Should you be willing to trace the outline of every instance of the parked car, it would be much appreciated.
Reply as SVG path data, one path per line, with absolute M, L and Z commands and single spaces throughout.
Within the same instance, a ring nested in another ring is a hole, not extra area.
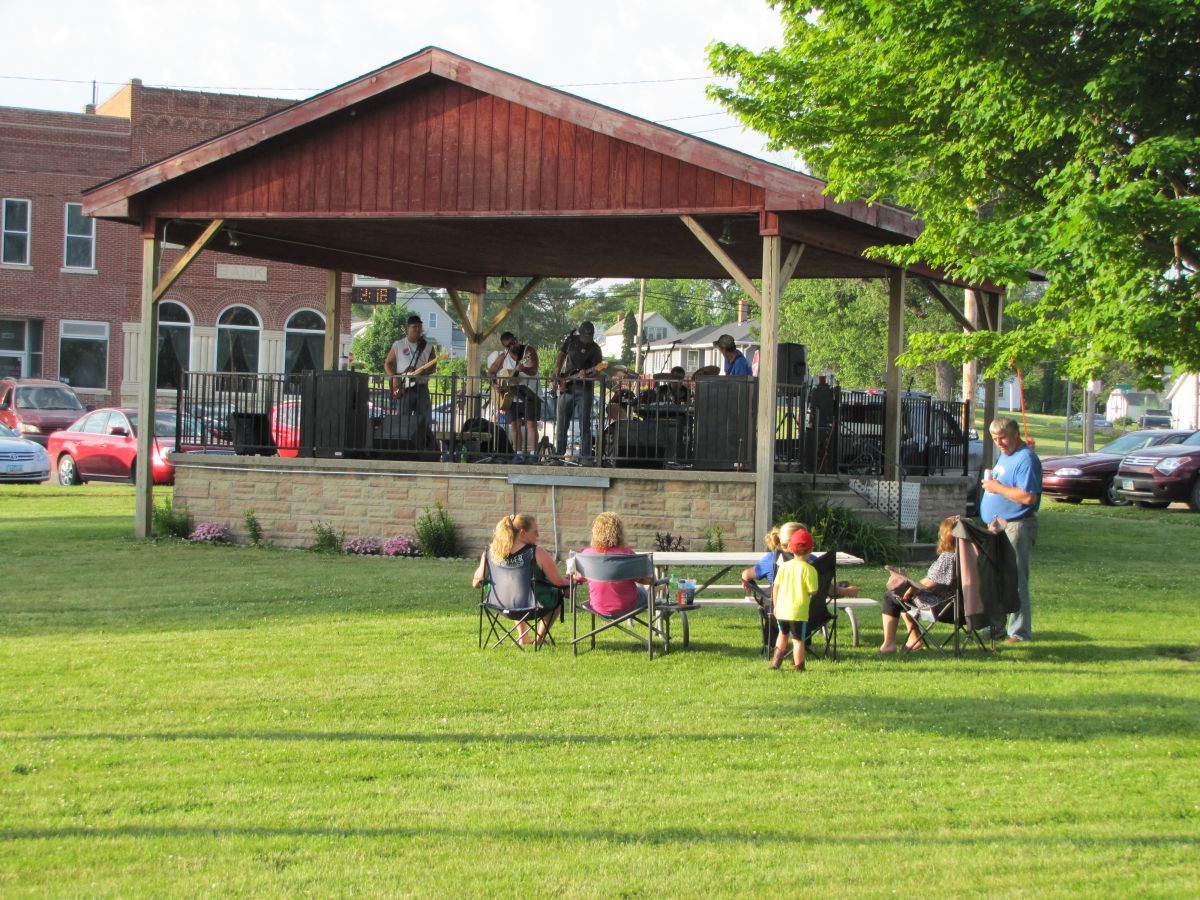
M 927 394 L 905 392 L 902 397 L 901 461 L 908 473 L 915 475 L 941 471 L 950 472 L 978 472 L 982 469 L 983 442 L 972 429 L 965 435 L 957 418 L 945 409 L 931 403 Z M 861 392 L 845 392 L 838 419 L 841 464 L 850 472 L 869 471 L 879 466 L 882 456 L 886 392 L 879 390 Z
M 69 427 L 51 434 L 48 444 L 49 457 L 56 467 L 60 485 L 73 485 L 92 480 L 131 482 L 135 480 L 136 468 L 138 412 L 131 408 L 101 408 L 81 417 Z M 177 414 L 175 410 L 156 411 L 151 464 L 154 484 L 173 484 L 175 473 L 171 457 L 175 451 Z M 184 434 L 197 433 L 195 424 L 184 414 Z
M 68 426 L 77 419 L 85 408 L 70 385 L 57 381 L 40 379 L 8 379 L 0 380 L 0 422 L 30 440 L 46 446 L 50 434 Z
M 1085 499 L 1095 499 L 1105 505 L 1129 505 L 1130 501 L 1120 496 L 1116 491 L 1115 478 L 1122 459 L 1125 455 L 1153 446 L 1180 443 L 1190 435 L 1191 431 L 1148 430 L 1131 432 L 1121 436 L 1092 454 L 1079 454 L 1043 460 L 1043 494 L 1059 502 L 1077 503 Z
M 1143 415 L 1138 418 L 1138 427 L 1148 429 L 1171 429 L 1173 422 L 1170 410 L 1158 409 L 1147 409 Z
M 1112 422 L 1100 414 L 1094 414 L 1092 420 L 1093 428 L 1112 428 Z M 1077 413 L 1069 418 L 1069 424 L 1073 426 L 1082 426 L 1084 422 L 1083 413 Z
M 1186 502 L 1193 511 L 1200 512 L 1200 431 L 1196 431 L 1179 444 L 1147 448 L 1128 455 L 1123 459 L 1117 473 L 1117 494 L 1145 508 L 1164 508 L 1172 502 Z
M 50 459 L 45 447 L 38 443 L 21 437 L 17 432 L 5 425 L 0 424 L 0 483 L 38 483 L 44 481 L 49 477 Z

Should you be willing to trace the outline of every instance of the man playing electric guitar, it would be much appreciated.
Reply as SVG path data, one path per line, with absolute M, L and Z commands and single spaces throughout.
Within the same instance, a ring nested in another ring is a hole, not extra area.
M 592 457 L 592 413 L 594 394 L 594 378 L 603 362 L 603 353 L 594 340 L 594 324 L 584 320 L 576 331 L 569 335 L 561 346 L 554 368 L 553 378 L 560 385 L 556 414 L 556 456 L 565 456 L 570 421 L 574 415 L 578 415 L 581 453 L 584 460 Z
M 414 315 L 408 317 L 406 338 L 395 342 L 389 351 L 384 364 L 384 371 L 390 377 L 391 395 L 399 400 L 399 414 L 423 417 L 426 428 L 432 421 L 432 407 L 428 384 L 429 376 L 437 362 L 437 346 L 423 338 L 423 322 L 419 315 Z
M 506 415 L 514 448 L 514 463 L 535 462 L 537 457 L 537 424 L 541 402 L 537 392 L 539 364 L 537 350 L 531 345 L 521 345 L 514 334 L 506 331 L 499 337 L 504 350 L 502 355 L 496 357 L 488 367 L 488 376 L 494 378 L 495 402 L 496 411 Z

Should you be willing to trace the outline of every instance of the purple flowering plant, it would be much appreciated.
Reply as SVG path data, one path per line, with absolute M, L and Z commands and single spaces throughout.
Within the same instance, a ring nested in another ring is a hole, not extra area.
M 342 548 L 345 553 L 353 555 L 380 555 L 383 546 L 379 540 L 371 537 L 357 537 L 343 541 Z
M 188 539 L 193 542 L 226 543 L 230 542 L 230 531 L 224 524 L 212 522 L 204 522 L 195 527 Z
M 383 555 L 395 557 L 399 556 L 412 557 L 420 555 L 420 551 L 415 538 L 405 535 L 400 535 L 383 543 L 382 548 Z

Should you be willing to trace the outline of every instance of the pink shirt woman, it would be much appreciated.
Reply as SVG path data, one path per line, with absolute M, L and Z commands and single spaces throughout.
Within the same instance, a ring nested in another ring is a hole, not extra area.
M 598 613 L 608 616 L 618 615 L 647 604 L 647 594 L 636 581 L 630 580 L 611 582 L 601 582 L 588 580 L 589 606 Z M 593 523 L 591 545 L 581 550 L 581 555 L 632 555 L 634 551 L 625 546 L 625 536 L 622 522 L 615 513 L 601 513 Z

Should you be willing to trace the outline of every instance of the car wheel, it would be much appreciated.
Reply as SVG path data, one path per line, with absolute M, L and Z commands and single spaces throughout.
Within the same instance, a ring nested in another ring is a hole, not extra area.
M 1159 501 L 1136 501 L 1136 506 L 1145 509 L 1163 509 L 1169 507 L 1169 502 Z
M 65 453 L 60 456 L 57 466 L 59 484 L 65 486 L 73 486 L 81 483 L 76 463 L 69 453 Z
M 1187 502 L 1190 509 L 1194 512 L 1200 512 L 1200 475 L 1197 476 L 1193 483 Z
M 1118 494 L 1116 490 L 1114 477 L 1109 477 L 1105 482 L 1100 497 L 1100 501 L 1103 505 L 1110 506 L 1128 506 L 1132 502 Z

